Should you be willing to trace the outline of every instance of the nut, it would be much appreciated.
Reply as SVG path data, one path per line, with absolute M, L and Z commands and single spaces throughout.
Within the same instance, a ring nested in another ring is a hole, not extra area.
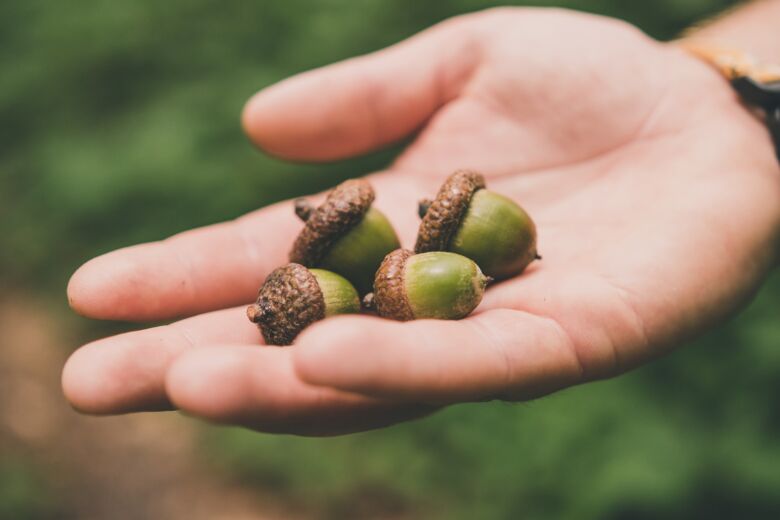
M 385 215 L 371 206 L 375 198 L 373 187 L 364 179 L 353 179 L 341 183 L 328 194 L 324 203 L 315 210 L 306 199 L 296 199 L 294 212 L 305 222 L 305 226 L 297 238 L 289 255 L 290 261 L 309 267 L 320 267 L 340 274 L 352 282 L 362 295 L 371 290 L 375 272 L 386 254 L 400 246 L 397 235 Z
M 414 252 L 447 251 L 458 253 L 474 260 L 486 274 L 497 279 L 505 279 L 521 273 L 533 260 L 542 258 L 537 254 L 537 237 L 536 226 L 528 214 L 514 201 L 504 196 L 486 189 L 484 178 L 481 174 L 472 171 L 460 170 L 451 175 L 444 183 L 433 201 L 421 200 L 418 210 L 422 219 Z
M 372 300 L 378 315 L 402 321 L 431 318 L 440 319 L 460 319 L 471 313 L 481 302 L 487 284 L 492 280 L 488 277 L 484 276 L 477 264 L 464 256 L 448 252 L 431 252 L 414 255 L 410 250 L 399 249 L 386 256 L 376 275 L 373 298 L 369 297 L 368 301 Z
M 301 331 L 314 322 L 336 314 L 356 313 L 360 311 L 360 302 L 357 292 L 349 282 L 338 274 L 318 269 L 308 269 L 301 264 L 291 263 L 274 270 L 266 279 L 259 292 L 256 303 L 247 307 L 247 315 L 250 320 L 258 325 L 267 344 L 272 345 L 290 345 Z

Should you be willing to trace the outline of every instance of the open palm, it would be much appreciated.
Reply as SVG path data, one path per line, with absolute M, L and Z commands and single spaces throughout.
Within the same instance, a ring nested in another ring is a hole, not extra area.
M 268 272 L 283 262 L 300 225 L 287 201 L 233 221 L 177 235 L 166 241 L 127 248 L 90 261 L 75 274 L 69 287 L 70 302 L 79 313 L 98 318 L 141 320 L 194 316 L 172 324 L 126 334 L 85 345 L 72 356 L 62 376 L 66 395 L 77 408 L 90 413 L 116 413 L 177 407 L 196 415 L 265 430 L 321 435 L 357 431 L 420 416 L 448 403 L 489 399 L 527 399 L 586 381 L 618 374 L 664 352 L 743 305 L 775 263 L 780 227 L 780 176 L 765 129 L 736 102 L 727 84 L 704 65 L 671 46 L 659 44 L 619 21 L 556 10 L 500 9 L 452 19 L 388 50 L 294 77 L 258 94 L 245 108 L 244 125 L 253 141 L 272 154 L 300 160 L 329 160 L 366 152 L 423 129 L 390 169 L 371 175 L 379 206 L 396 225 L 404 245 L 412 246 L 418 225 L 416 200 L 434 194 L 442 180 L 456 168 L 473 168 L 485 174 L 489 188 L 515 198 L 536 219 L 543 261 L 534 263 L 522 276 L 492 286 L 478 310 L 466 320 L 394 322 L 366 316 L 335 317 L 313 325 L 290 348 L 258 347 L 262 337 L 243 312 Z

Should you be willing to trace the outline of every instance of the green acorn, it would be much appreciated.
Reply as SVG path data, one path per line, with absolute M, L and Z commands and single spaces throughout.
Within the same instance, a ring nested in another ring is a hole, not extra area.
M 375 198 L 373 187 L 364 179 L 353 179 L 341 183 L 329 193 L 324 203 L 316 209 L 305 199 L 296 199 L 295 212 L 306 224 L 293 245 L 289 257 L 290 261 L 309 267 L 318 267 L 338 273 L 350 280 L 362 295 L 371 291 L 374 275 L 386 254 L 400 246 L 396 233 L 384 214 L 371 206 Z
M 461 255 L 447 252 L 433 252 L 414 255 L 410 250 L 399 249 L 386 256 L 376 274 L 373 295 L 368 295 L 364 301 L 367 306 L 373 306 L 379 316 L 404 321 L 429 318 L 442 319 L 460 319 L 471 313 L 481 302 L 485 289 L 491 279 L 485 276 L 475 262 Z
M 420 253 L 432 251 L 450 251 L 466 256 L 475 261 L 486 274 L 497 279 L 505 279 L 521 273 L 533 260 L 542 258 L 537 254 L 536 242 L 537 236 L 535 224 L 529 215 L 514 201 L 504 196 L 486 189 L 484 177 L 476 172 L 462 170 L 454 173 L 444 182 L 435 200 L 420 201 L 419 212 L 422 219 L 414 251 Z
M 266 279 L 260 290 L 256 303 L 247 308 L 247 315 L 250 320 L 258 325 L 265 340 L 268 345 L 290 345 L 301 331 L 314 322 L 334 315 L 360 312 L 360 301 L 356 290 L 346 279 L 337 274 L 322 269 L 308 269 L 300 264 L 290 263 L 273 271 Z

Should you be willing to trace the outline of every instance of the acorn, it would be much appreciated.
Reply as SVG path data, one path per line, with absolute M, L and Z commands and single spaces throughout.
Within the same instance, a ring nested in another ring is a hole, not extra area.
M 312 323 L 333 315 L 355 313 L 360 312 L 360 300 L 357 292 L 350 282 L 336 273 L 319 269 L 309 269 L 299 264 L 291 263 L 276 269 L 268 276 L 260 289 L 256 303 L 247 308 L 247 315 L 250 320 L 258 325 L 267 345 L 289 345 L 302 330 Z
M 368 306 L 373 306 L 379 316 L 402 321 L 431 318 L 438 319 L 461 319 L 470 314 L 481 302 L 485 289 L 491 279 L 483 274 L 478 265 L 473 261 L 461 255 L 448 252 L 433 252 L 417 254 L 405 249 L 397 249 L 386 256 L 376 274 L 373 294 L 369 294 L 363 302 Z
M 415 247 L 415 252 L 450 251 L 466 256 L 476 262 L 485 274 L 497 279 L 505 279 L 519 274 L 533 261 L 541 258 L 537 252 L 536 242 L 537 236 L 535 224 L 529 215 L 516 203 L 507 197 L 486 189 L 483 175 L 472 171 L 460 170 L 451 175 L 444 183 L 433 201 L 425 200 L 420 202 L 419 213 L 422 218 Z
M 325 202 L 316 209 L 304 198 L 295 200 L 295 212 L 306 224 L 295 241 L 289 256 L 290 261 L 309 267 L 320 267 L 340 274 L 354 284 L 361 295 L 371 291 L 374 275 L 385 255 L 400 246 L 396 232 L 384 214 L 372 206 L 375 196 L 373 189 L 367 181 L 362 179 L 352 179 L 339 184 L 327 196 Z

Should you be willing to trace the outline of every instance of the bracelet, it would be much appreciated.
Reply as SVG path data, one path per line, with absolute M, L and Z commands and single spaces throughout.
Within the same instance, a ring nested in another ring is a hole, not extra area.
M 780 162 L 780 66 L 769 65 L 762 63 L 747 53 L 740 51 L 719 46 L 693 37 L 689 37 L 678 41 L 678 45 L 695 56 L 715 67 L 732 85 L 745 103 L 758 108 L 764 112 L 767 124 L 774 144 L 777 157 Z

